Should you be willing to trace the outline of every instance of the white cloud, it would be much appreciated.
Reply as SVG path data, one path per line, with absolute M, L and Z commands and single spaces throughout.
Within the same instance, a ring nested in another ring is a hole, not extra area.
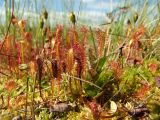
M 0 15 L 2 18 L 2 15 L 5 15 L 5 10 L 1 8 L 0 9 L 1 9 L 0 11 Z
M 100 1 L 98 3 L 97 1 L 95 5 L 95 3 L 88 5 L 88 8 L 91 9 L 100 10 L 104 9 L 109 10 L 113 9 L 119 6 L 121 4 L 117 2 L 110 3 L 108 0 L 108 2 Z
M 85 3 L 92 3 L 96 1 L 94 0 L 82 0 L 84 4 Z
M 96 26 L 100 24 L 105 21 L 106 17 L 106 16 L 104 12 L 96 11 L 81 11 L 79 15 L 79 22 L 89 25 L 96 25 Z
M 34 18 L 39 18 L 39 15 L 37 13 L 33 12 L 24 12 L 23 17 L 23 18 L 27 19 L 28 17 L 31 18 L 36 19 Z
M 80 16 L 84 17 L 88 19 L 94 20 L 95 18 L 102 19 L 104 16 L 105 18 L 105 13 L 96 11 L 82 11 L 81 13 L 80 11 Z

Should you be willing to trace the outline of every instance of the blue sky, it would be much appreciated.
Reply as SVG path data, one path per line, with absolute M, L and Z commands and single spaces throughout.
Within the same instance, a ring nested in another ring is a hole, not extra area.
M 124 6 L 125 1 L 128 1 L 126 2 L 131 3 L 132 7 L 135 8 L 135 12 L 138 7 L 142 7 L 145 0 L 19 0 L 15 0 L 15 11 L 17 12 L 18 16 L 20 16 L 23 18 L 27 18 L 28 16 L 31 18 L 39 17 L 39 15 L 44 8 L 46 8 L 49 13 L 49 16 L 50 22 L 60 23 L 63 22 L 68 19 L 68 16 L 67 16 L 70 11 L 74 11 L 76 15 L 77 16 L 78 16 L 80 22 L 82 23 L 84 22 L 92 24 L 99 24 L 103 23 L 106 19 L 106 13 L 109 12 L 110 12 L 118 7 L 120 7 Z M 0 0 L 0 14 L 1 16 L 5 14 L 4 9 L 4 0 Z M 152 7 L 156 4 L 157 0 L 148 0 L 149 2 L 149 6 Z M 21 14 L 24 9 L 24 14 Z M 8 0 L 8 4 L 10 0 Z M 79 11 L 80 8 L 80 13 Z M 18 8 L 19 6 L 19 10 Z

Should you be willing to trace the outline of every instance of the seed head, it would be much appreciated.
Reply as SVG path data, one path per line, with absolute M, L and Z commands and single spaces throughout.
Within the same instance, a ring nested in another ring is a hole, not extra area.
M 75 25 L 76 21 L 76 18 L 74 12 L 72 12 L 74 11 L 70 12 L 69 19 L 70 17 L 70 21 L 73 22 L 71 23 Z

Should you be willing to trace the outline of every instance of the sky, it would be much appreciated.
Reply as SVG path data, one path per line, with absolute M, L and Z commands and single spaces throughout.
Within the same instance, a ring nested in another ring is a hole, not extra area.
M 86 23 L 92 25 L 96 25 L 104 23 L 104 22 L 109 19 L 106 17 L 106 13 L 108 13 L 118 8 L 119 7 L 123 7 L 126 1 L 131 4 L 132 7 L 135 8 L 135 12 L 137 8 L 138 10 L 138 4 L 141 9 L 143 5 L 145 0 L 14 0 L 15 2 L 15 11 L 19 17 L 26 19 L 31 18 L 29 19 L 35 20 L 35 18 L 39 19 L 39 14 L 45 9 L 48 11 L 49 15 L 49 22 L 52 23 L 67 23 L 68 21 L 68 15 L 70 11 L 74 11 L 74 13 L 75 13 L 79 23 Z M 0 0 L 0 16 L 5 16 L 5 7 L 4 0 Z M 148 0 L 149 2 L 149 6 L 152 8 L 156 4 L 157 0 Z M 11 0 L 7 0 L 9 4 Z M 11 5 L 7 6 L 9 7 Z

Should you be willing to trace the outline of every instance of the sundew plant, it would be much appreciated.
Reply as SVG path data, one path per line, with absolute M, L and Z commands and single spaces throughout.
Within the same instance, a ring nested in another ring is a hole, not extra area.
M 0 120 L 159 120 L 160 118 L 160 52 L 160 0 L 0 0 Z

